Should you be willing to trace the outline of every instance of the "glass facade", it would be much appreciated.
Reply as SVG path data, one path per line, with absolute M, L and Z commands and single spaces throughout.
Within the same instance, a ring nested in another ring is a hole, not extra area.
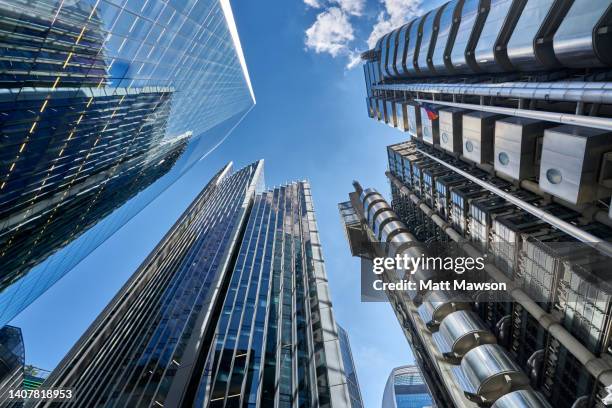
M 72 402 L 79 406 L 132 406 L 158 404 L 176 407 L 189 388 L 191 375 L 197 368 L 198 355 L 207 343 L 204 338 L 213 318 L 210 313 L 224 283 L 234 247 L 242 232 L 242 225 L 256 190 L 263 182 L 263 162 L 257 162 L 232 174 L 231 165 L 226 166 L 213 178 L 166 236 L 47 380 L 49 386 L 79 389 Z
M 423 379 L 418 366 L 404 366 L 393 369 L 388 379 L 383 396 L 382 408 L 420 408 L 433 407 L 434 404 L 428 388 Z
M 339 337 L 341 354 L 351 400 L 351 408 L 363 408 L 364 404 L 362 398 L 355 365 L 353 359 L 348 333 L 339 325 L 337 325 Z
M 24 373 L 25 353 L 24 345 L 21 330 L 17 327 L 7 325 L 0 329 L 0 406 L 7 406 L 9 403 L 9 390 L 16 390 L 21 388 Z
M 261 160 L 233 174 L 229 165 L 211 181 L 168 234 L 50 376 L 44 386 L 79 389 L 72 401 L 79 406 L 181 406 L 194 404 L 198 406 L 301 407 L 348 407 L 350 398 L 343 369 L 337 332 L 331 308 L 309 185 L 303 181 L 263 192 L 263 164 Z
M 258 195 L 251 213 L 215 334 L 215 342 L 207 361 L 199 386 L 197 406 L 215 407 L 348 407 L 350 402 L 341 360 L 341 342 L 333 319 L 309 185 L 305 182 L 295 182 Z
M 228 0 L 150 1 L 81 0 L 77 1 L 49 0 L 2 0 L 0 6 L 0 209 L 0 324 L 6 323 L 29 304 L 225 138 L 255 102 Z

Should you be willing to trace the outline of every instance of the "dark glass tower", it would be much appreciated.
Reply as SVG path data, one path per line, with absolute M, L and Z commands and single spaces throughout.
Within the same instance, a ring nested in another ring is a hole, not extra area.
M 361 392 L 357 375 L 357 371 L 355 366 L 351 349 L 349 336 L 347 331 L 343 329 L 340 325 L 337 325 L 339 337 L 341 354 L 348 385 L 351 402 L 351 408 L 363 408 L 364 404 L 362 399 Z
M 25 352 L 21 329 L 17 327 L 7 325 L 0 329 L 0 405 L 5 406 L 9 405 L 9 390 L 20 390 L 22 386 L 24 375 Z
M 7 0 L 0 3 L 0 195 L 0 326 L 6 323 L 119 228 L 221 141 L 253 105 L 255 101 L 228 0 L 198 0 L 185 3 L 151 0 L 143 4 L 126 1 Z M 92 233 L 87 234 L 104 220 L 109 220 Z
M 196 400 L 198 406 L 307 407 L 344 407 L 350 404 L 336 327 L 333 317 L 309 185 L 300 181 L 263 193 L 263 162 L 257 162 L 233 174 L 229 165 L 213 178 L 162 241 L 49 377 L 44 386 L 79 389 L 72 402 L 79 406 L 191 406 Z

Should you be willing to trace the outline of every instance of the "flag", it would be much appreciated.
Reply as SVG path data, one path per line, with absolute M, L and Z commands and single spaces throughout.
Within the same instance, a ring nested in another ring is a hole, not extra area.
M 429 120 L 432 121 L 438 119 L 439 116 L 436 108 L 435 108 L 431 105 L 427 103 L 423 103 L 422 106 L 425 110 L 427 114 Z

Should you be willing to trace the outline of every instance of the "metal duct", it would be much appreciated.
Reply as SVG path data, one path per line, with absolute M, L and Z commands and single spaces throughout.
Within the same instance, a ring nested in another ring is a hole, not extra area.
M 501 397 L 493 404 L 491 408 L 552 408 L 552 406 L 538 393 L 530 389 L 525 389 L 512 392 Z
M 461 293 L 443 290 L 431 290 L 424 295 L 422 304 L 418 308 L 419 315 L 428 328 L 435 330 L 439 324 L 450 314 L 459 310 L 470 310 L 473 300 Z
M 438 332 L 433 333 L 433 338 L 440 352 L 447 357 L 452 358 L 461 358 L 472 349 L 483 344 L 493 344 L 497 342 L 496 338 L 489 330 L 485 324 L 474 312 L 467 310 L 462 310 L 451 313 L 443 319 Z
M 387 91 L 402 91 L 440 94 L 444 93 L 449 94 L 484 96 L 548 100 L 608 104 L 612 103 L 612 82 L 591 82 L 569 81 L 561 81 L 557 82 L 510 82 L 494 84 L 445 84 L 429 83 L 395 84 L 375 85 L 372 89 Z
M 476 347 L 465 354 L 461 362 L 461 366 L 452 368 L 467 397 L 473 401 L 481 403 L 491 403 L 506 394 L 529 386 L 529 379 L 501 346 L 494 344 L 487 344 Z

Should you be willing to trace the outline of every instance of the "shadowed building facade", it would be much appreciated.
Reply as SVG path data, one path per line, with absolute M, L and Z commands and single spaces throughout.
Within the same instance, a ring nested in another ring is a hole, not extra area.
M 71 403 L 77 406 L 181 405 L 216 407 L 230 406 L 269 407 L 350 407 L 350 398 L 327 283 L 310 190 L 308 182 L 295 182 L 267 191 L 263 190 L 263 164 L 262 160 L 233 173 L 229 164 L 213 178 L 166 236 L 53 372 L 44 386 L 79 389 Z

